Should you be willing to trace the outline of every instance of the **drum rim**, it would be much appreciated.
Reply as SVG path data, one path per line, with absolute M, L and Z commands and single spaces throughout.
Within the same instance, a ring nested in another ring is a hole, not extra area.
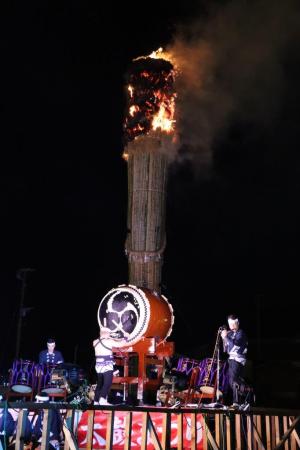
M 32 387 L 30 385 L 26 384 L 24 384 L 16 383 L 11 386 L 11 390 L 15 391 L 13 392 L 24 393 L 28 393 L 32 392 Z M 16 390 L 16 388 L 23 388 L 20 390 Z M 23 389 L 26 388 L 26 390 Z
M 48 394 L 57 394 L 62 393 L 66 390 L 64 388 L 52 387 L 46 387 L 41 390 L 41 392 L 44 392 Z
M 199 387 L 200 392 L 204 394 L 210 394 L 214 393 L 215 390 L 217 394 L 217 390 L 212 386 L 208 385 L 206 386 L 204 385 Z M 223 393 L 219 388 L 218 391 L 219 395 L 223 395 Z

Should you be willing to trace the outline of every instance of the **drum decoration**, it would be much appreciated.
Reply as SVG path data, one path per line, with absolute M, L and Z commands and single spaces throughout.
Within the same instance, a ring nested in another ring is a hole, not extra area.
M 100 327 L 108 327 L 111 331 L 111 336 L 115 341 L 115 347 L 123 347 L 132 345 L 140 341 L 142 337 L 150 338 L 155 337 L 157 343 L 164 341 L 171 334 L 174 321 L 173 309 L 166 298 L 162 295 L 156 292 L 146 288 L 142 288 L 131 285 L 120 285 L 107 293 L 100 302 L 97 314 L 98 322 Z
M 36 383 L 36 365 L 34 362 L 27 360 L 14 360 L 13 366 L 11 370 L 10 379 L 9 383 L 11 387 L 11 390 L 15 392 L 24 394 L 32 392 L 34 390 Z
M 201 367 L 202 361 L 188 358 L 184 357 L 182 357 L 178 360 L 177 367 L 177 371 L 184 373 L 187 375 L 190 375 L 194 367 Z

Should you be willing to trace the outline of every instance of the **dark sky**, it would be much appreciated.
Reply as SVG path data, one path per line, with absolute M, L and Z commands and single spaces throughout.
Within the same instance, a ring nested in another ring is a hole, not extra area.
M 299 325 L 294 311 L 299 299 L 299 258 L 300 242 L 299 225 L 300 163 L 299 140 L 300 98 L 299 36 L 295 35 L 298 13 L 293 2 L 270 18 L 267 8 L 275 2 L 266 2 L 263 14 L 259 2 L 240 2 L 237 14 L 232 2 L 218 1 L 211 10 L 202 2 L 183 2 L 174 8 L 170 2 L 150 2 L 148 12 L 141 12 L 141 2 L 113 3 L 82 1 L 51 2 L 34 0 L 29 2 L 18 1 L 6 8 L 2 4 L 0 17 L 1 81 L 1 161 L 0 168 L 1 198 L 0 292 L 2 308 L 0 360 L 1 368 L 9 368 L 14 357 L 21 282 L 16 277 L 17 269 L 31 267 L 36 271 L 29 273 L 24 305 L 32 308 L 23 319 L 21 357 L 36 360 L 48 336 L 54 336 L 67 361 L 72 361 L 77 347 L 77 361 L 84 366 L 92 363 L 91 341 L 98 332 L 96 316 L 99 301 L 110 289 L 128 281 L 124 244 L 126 231 L 127 185 L 126 163 L 122 158 L 122 122 L 125 105 L 124 76 L 132 58 L 150 53 L 160 46 L 171 45 L 178 35 L 190 34 L 191 48 L 203 39 L 211 44 L 213 60 L 205 79 L 210 96 L 191 101 L 193 85 L 186 79 L 181 90 L 186 96 L 182 104 L 182 146 L 170 168 L 167 203 L 167 246 L 163 271 L 163 292 L 174 307 L 175 321 L 173 338 L 178 352 L 188 354 L 190 350 L 214 340 L 216 331 L 230 311 L 238 314 L 250 338 L 255 339 L 259 331 L 263 337 L 299 338 Z M 205 146 L 195 131 L 204 129 L 209 131 Z M 209 155 L 210 165 L 201 164 L 201 154 Z M 248 25 L 241 34 L 237 18 Z M 197 72 L 193 59 L 184 66 Z M 264 32 L 255 34 L 257 27 Z

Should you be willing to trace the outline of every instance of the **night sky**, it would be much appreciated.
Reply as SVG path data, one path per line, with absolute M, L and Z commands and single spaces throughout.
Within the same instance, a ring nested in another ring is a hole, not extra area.
M 17 325 L 22 283 L 16 276 L 20 268 L 34 268 L 28 275 L 24 306 L 28 308 L 22 322 L 21 358 L 36 360 L 48 337 L 54 337 L 67 362 L 75 361 L 88 370 L 93 366 L 92 340 L 99 333 L 96 315 L 99 301 L 110 289 L 128 281 L 127 262 L 124 250 L 127 207 L 127 167 L 123 158 L 122 128 L 125 106 L 125 74 L 132 59 L 149 53 L 161 46 L 179 49 L 186 57 L 178 92 L 180 108 L 178 122 L 182 143 L 170 167 L 167 197 L 167 246 L 164 259 L 162 292 L 174 307 L 175 323 L 172 336 L 178 353 L 197 357 L 211 351 L 218 329 L 231 311 L 237 314 L 252 343 L 250 357 L 257 357 L 257 338 L 273 340 L 272 348 L 279 339 L 300 340 L 299 321 L 294 311 L 299 299 L 300 215 L 299 211 L 300 177 L 299 127 L 300 111 L 300 66 L 299 9 L 296 2 L 225 2 L 186 1 L 175 7 L 169 2 L 153 2 L 143 5 L 149 12 L 142 12 L 139 2 L 108 3 L 85 0 L 54 2 L 36 0 L 29 2 L 17 1 L 14 6 L 1 6 L 0 24 L 1 78 L 1 128 L 0 201 L 1 229 L 0 263 L 1 329 L 0 364 L 2 374 L 11 366 L 15 354 Z M 207 43 L 209 55 L 201 57 Z

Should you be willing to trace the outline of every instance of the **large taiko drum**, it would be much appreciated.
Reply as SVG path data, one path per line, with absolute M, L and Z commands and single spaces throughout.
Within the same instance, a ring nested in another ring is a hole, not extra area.
M 132 285 L 121 285 L 109 291 L 100 302 L 97 315 L 98 321 L 100 327 L 104 326 L 111 330 L 111 335 L 115 340 L 115 347 L 123 347 L 135 344 L 143 337 L 155 337 L 157 343 L 164 341 L 171 333 L 174 320 L 173 309 L 166 298 L 154 291 L 144 288 L 137 287 Z

